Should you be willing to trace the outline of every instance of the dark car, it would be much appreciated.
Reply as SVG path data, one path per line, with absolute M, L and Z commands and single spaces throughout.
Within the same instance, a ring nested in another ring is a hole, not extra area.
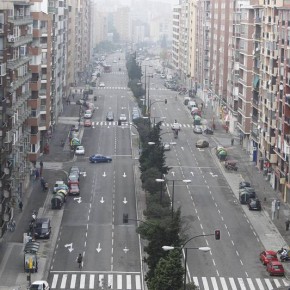
M 249 210 L 252 210 L 261 211 L 261 203 L 259 199 L 255 198 L 250 198 L 248 202 L 248 206 Z
M 107 162 L 107 163 L 112 161 L 112 158 L 108 156 L 104 156 L 99 154 L 94 154 L 96 155 L 93 155 L 89 157 L 89 161 L 92 163 L 103 163 Z
M 208 128 L 207 127 L 204 131 L 205 134 L 209 135 L 213 135 L 213 133 L 214 133 L 212 129 Z
M 244 187 L 249 187 L 252 185 L 250 183 L 245 181 L 241 181 L 239 184 L 239 189 L 246 188 Z
M 256 198 L 256 194 L 254 189 L 250 187 L 246 187 L 244 188 L 239 190 L 239 200 L 241 204 L 248 204 L 249 200 L 253 198 Z
M 199 148 L 205 148 L 209 147 L 209 142 L 207 140 L 201 139 L 196 142 L 196 147 Z
M 34 225 L 34 232 L 35 238 L 43 238 L 48 239 L 50 238 L 51 230 L 50 219 L 48 218 L 37 218 Z
M 112 111 L 110 111 L 107 113 L 106 120 L 109 121 L 113 121 L 114 119 L 114 115 Z

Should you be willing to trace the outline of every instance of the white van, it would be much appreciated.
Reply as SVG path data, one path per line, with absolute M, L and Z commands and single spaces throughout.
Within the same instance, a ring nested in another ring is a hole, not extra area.
M 193 107 L 197 107 L 197 105 L 195 101 L 189 101 L 188 104 L 188 109 L 191 110 L 192 110 Z

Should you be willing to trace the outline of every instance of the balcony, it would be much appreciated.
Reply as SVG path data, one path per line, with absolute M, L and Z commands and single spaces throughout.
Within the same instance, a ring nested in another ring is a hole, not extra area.
M 33 41 L 33 37 L 32 34 L 28 34 L 24 36 L 21 36 L 17 38 L 12 37 L 8 38 L 8 45 L 14 48 L 30 43 Z
M 16 26 L 32 24 L 33 23 L 33 19 L 30 15 L 28 16 L 20 16 L 8 17 L 8 22 L 14 24 Z
M 32 74 L 30 73 L 25 74 L 24 76 L 20 77 L 16 80 L 12 82 L 11 83 L 9 89 L 8 87 L 8 92 L 12 93 L 16 90 L 21 86 L 26 83 L 30 81 Z
M 14 70 L 23 65 L 26 63 L 27 63 L 33 58 L 30 56 L 23 56 L 19 58 L 14 60 L 8 60 L 7 63 L 7 68 L 13 70 Z
M 31 134 L 30 137 L 30 143 L 33 144 L 37 144 L 39 142 L 40 138 L 40 131 L 39 131 L 35 134 Z

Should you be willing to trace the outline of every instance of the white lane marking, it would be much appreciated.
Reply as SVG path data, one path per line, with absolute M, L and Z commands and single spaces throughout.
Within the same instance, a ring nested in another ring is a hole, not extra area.
M 66 285 L 67 277 L 69 275 L 65 274 L 64 274 L 62 279 L 60 288 L 63 289 L 65 289 Z
M 117 275 L 117 289 L 122 289 L 122 275 Z
M 84 289 L 85 287 L 85 279 L 86 275 L 85 274 L 81 274 L 80 279 L 80 289 Z
M 273 288 L 271 283 L 269 279 L 265 279 L 265 282 L 269 290 L 272 290 Z
M 218 290 L 218 285 L 217 284 L 216 277 L 211 277 L 211 280 L 213 287 L 214 290 Z
M 70 286 L 71 289 L 75 289 L 76 284 L 76 280 L 77 276 L 76 274 L 72 274 Z
M 204 287 L 205 290 L 209 290 L 209 287 L 206 277 L 202 277 L 202 279 Z
M 224 290 L 228 290 L 228 288 L 224 277 L 222 277 L 221 276 L 220 281 L 222 285 L 222 289 Z
M 193 281 L 195 285 L 199 287 L 198 277 L 193 277 Z
M 95 275 L 94 274 L 90 274 L 89 287 L 89 289 L 94 289 L 94 285 Z
M 141 290 L 141 282 L 140 275 L 136 275 L 135 278 L 135 286 L 136 290 Z
M 247 277 L 247 281 L 251 290 L 255 290 L 254 283 L 253 285 L 252 279 L 248 278 Z
M 132 289 L 131 280 L 131 275 L 126 275 L 126 279 L 127 289 Z
M 265 289 L 260 278 L 256 278 L 256 281 L 258 285 L 260 290 L 265 290 Z
M 245 286 L 244 282 L 242 278 L 238 278 L 238 281 L 240 285 L 241 289 L 242 290 L 247 290 Z
M 53 276 L 53 280 L 52 283 L 51 288 L 56 288 L 57 283 L 59 275 L 60 274 L 56 274 Z
M 237 288 L 235 284 L 235 282 L 233 278 L 229 278 L 229 279 L 231 286 L 232 290 L 237 290 Z

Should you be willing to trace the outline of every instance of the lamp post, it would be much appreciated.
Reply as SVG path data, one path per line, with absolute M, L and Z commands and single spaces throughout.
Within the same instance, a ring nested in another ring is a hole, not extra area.
M 156 180 L 157 182 L 173 181 L 172 182 L 172 193 L 171 200 L 172 204 L 171 209 L 171 217 L 173 220 L 174 212 L 174 203 L 175 187 L 175 182 L 180 181 L 181 181 L 185 183 L 191 183 L 191 180 L 187 179 L 176 179 L 172 180 L 164 179 L 158 179 L 158 181 L 157 181 L 157 178 Z
M 201 237 L 208 236 L 212 236 L 216 234 L 201 234 L 203 235 L 199 235 L 192 237 L 185 242 L 181 247 L 166 246 L 162 246 L 162 248 L 165 252 L 166 251 L 177 249 L 182 250 L 184 249 L 184 290 L 186 290 L 186 281 L 187 273 L 186 269 L 187 263 L 187 249 L 196 249 L 201 251 L 206 252 L 210 251 L 212 249 L 209 247 L 203 247 L 191 248 L 187 248 L 185 247 L 188 242 L 196 238 Z

